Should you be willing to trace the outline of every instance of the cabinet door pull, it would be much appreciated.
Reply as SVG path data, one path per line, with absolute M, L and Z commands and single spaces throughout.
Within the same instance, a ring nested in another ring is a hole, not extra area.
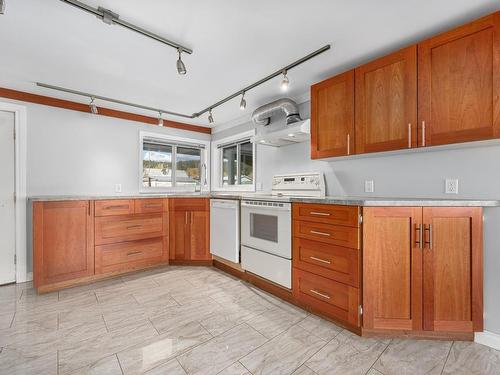
M 328 295 L 320 292 L 313 289 L 310 289 L 310 292 L 326 299 L 330 299 L 331 297 Z
M 325 236 L 329 236 L 327 237 L 331 236 L 331 234 L 317 231 L 311 230 L 310 231 L 311 234 L 315 234 Z
M 144 207 L 147 208 L 159 208 L 160 206 L 160 204 L 156 203 L 153 203 L 149 204 L 145 204 Z
M 432 224 L 429 224 L 428 227 L 425 227 L 425 231 L 428 231 L 428 236 L 429 240 L 424 242 L 426 243 L 424 244 L 428 244 L 430 249 L 432 250 L 433 246 L 433 231 Z
M 410 122 L 408 125 L 408 148 L 412 148 L 412 125 Z
M 426 146 L 426 126 L 425 121 L 422 121 L 422 146 Z
M 105 207 L 106 210 L 115 209 L 127 209 L 128 207 L 128 205 L 111 205 L 113 206 L 109 206 Z
M 310 215 L 321 216 L 328 216 L 332 215 L 330 213 L 326 213 L 320 212 L 311 211 L 310 214 Z
M 310 256 L 310 259 L 323 263 L 327 264 L 331 264 L 331 262 L 330 261 L 319 258 L 312 256 Z
M 348 132 L 347 137 L 347 155 L 350 155 L 350 135 Z
M 417 241 L 415 242 L 417 243 L 419 248 L 422 249 L 423 247 L 423 233 L 424 235 L 423 225 L 421 224 L 415 224 L 415 229 L 418 233 Z
M 185 225 L 188 225 L 188 213 L 186 210 L 185 215 Z
M 127 253 L 127 256 L 130 256 L 138 254 L 142 254 L 142 251 L 135 251 Z
M 128 228 L 126 229 L 133 229 L 140 228 L 143 226 L 141 225 L 131 225 L 126 227 Z

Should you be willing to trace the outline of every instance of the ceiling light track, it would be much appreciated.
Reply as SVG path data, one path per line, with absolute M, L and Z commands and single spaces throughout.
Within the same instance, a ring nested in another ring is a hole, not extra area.
M 162 43 L 176 49 L 177 50 L 189 54 L 193 53 L 192 49 L 186 47 L 142 28 L 119 18 L 119 15 L 107 9 L 101 7 L 95 8 L 76 0 L 59 0 L 65 3 L 92 14 L 101 19 L 108 24 L 116 24 Z

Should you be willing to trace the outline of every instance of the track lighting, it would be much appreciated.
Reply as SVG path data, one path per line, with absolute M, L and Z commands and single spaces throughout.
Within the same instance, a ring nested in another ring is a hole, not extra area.
M 287 91 L 289 86 L 289 80 L 287 76 L 287 70 L 285 69 L 282 71 L 283 77 L 281 84 L 281 90 L 283 91 Z
M 209 124 L 212 124 L 210 125 L 214 124 L 214 119 L 212 114 L 212 110 L 210 108 L 208 118 Z
M 187 71 L 185 65 L 182 60 L 181 57 L 182 49 L 180 48 L 178 48 L 178 53 L 177 68 L 178 74 L 183 75 L 185 75 Z
M 244 99 L 245 95 L 245 94 L 244 90 L 242 93 L 242 97 L 240 103 L 240 108 L 241 110 L 245 110 L 246 108 L 246 100 Z
M 96 115 L 99 113 L 98 110 L 98 109 L 95 103 L 94 102 L 94 96 L 93 98 L 92 96 L 91 101 L 89 105 L 91 112 L 92 113 Z
M 0 14 L 4 14 L 5 12 L 6 0 L 0 0 Z
M 158 113 L 158 126 L 162 127 L 164 126 L 164 122 L 162 117 L 162 113 L 160 110 Z

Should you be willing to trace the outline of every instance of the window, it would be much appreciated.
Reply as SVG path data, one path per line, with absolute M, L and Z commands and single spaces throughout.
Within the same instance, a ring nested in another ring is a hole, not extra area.
M 206 166 L 206 146 L 202 144 L 181 143 L 176 139 L 151 138 L 142 136 L 141 138 L 142 148 L 141 152 L 142 160 L 142 173 L 141 190 L 175 190 L 198 191 L 208 187 L 208 172 Z
M 255 146 L 250 140 L 251 134 L 246 134 L 219 141 L 215 143 L 214 152 L 214 170 L 217 178 L 215 190 L 254 190 L 255 186 L 254 175 L 255 153 Z

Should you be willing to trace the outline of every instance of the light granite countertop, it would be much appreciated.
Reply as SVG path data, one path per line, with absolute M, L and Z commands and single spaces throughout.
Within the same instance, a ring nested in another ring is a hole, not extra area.
M 459 207 L 496 207 L 500 206 L 500 200 L 470 199 L 418 198 L 384 197 L 337 196 L 316 197 L 296 197 L 276 196 L 272 197 L 260 193 L 239 193 L 235 192 L 229 193 L 213 192 L 211 193 L 183 193 L 161 194 L 119 195 L 45 195 L 27 197 L 30 202 L 41 201 L 87 200 L 129 199 L 164 198 L 184 198 L 197 197 L 206 198 L 260 200 L 287 202 L 310 203 L 362 206 L 413 206 L 417 207 L 428 206 Z

